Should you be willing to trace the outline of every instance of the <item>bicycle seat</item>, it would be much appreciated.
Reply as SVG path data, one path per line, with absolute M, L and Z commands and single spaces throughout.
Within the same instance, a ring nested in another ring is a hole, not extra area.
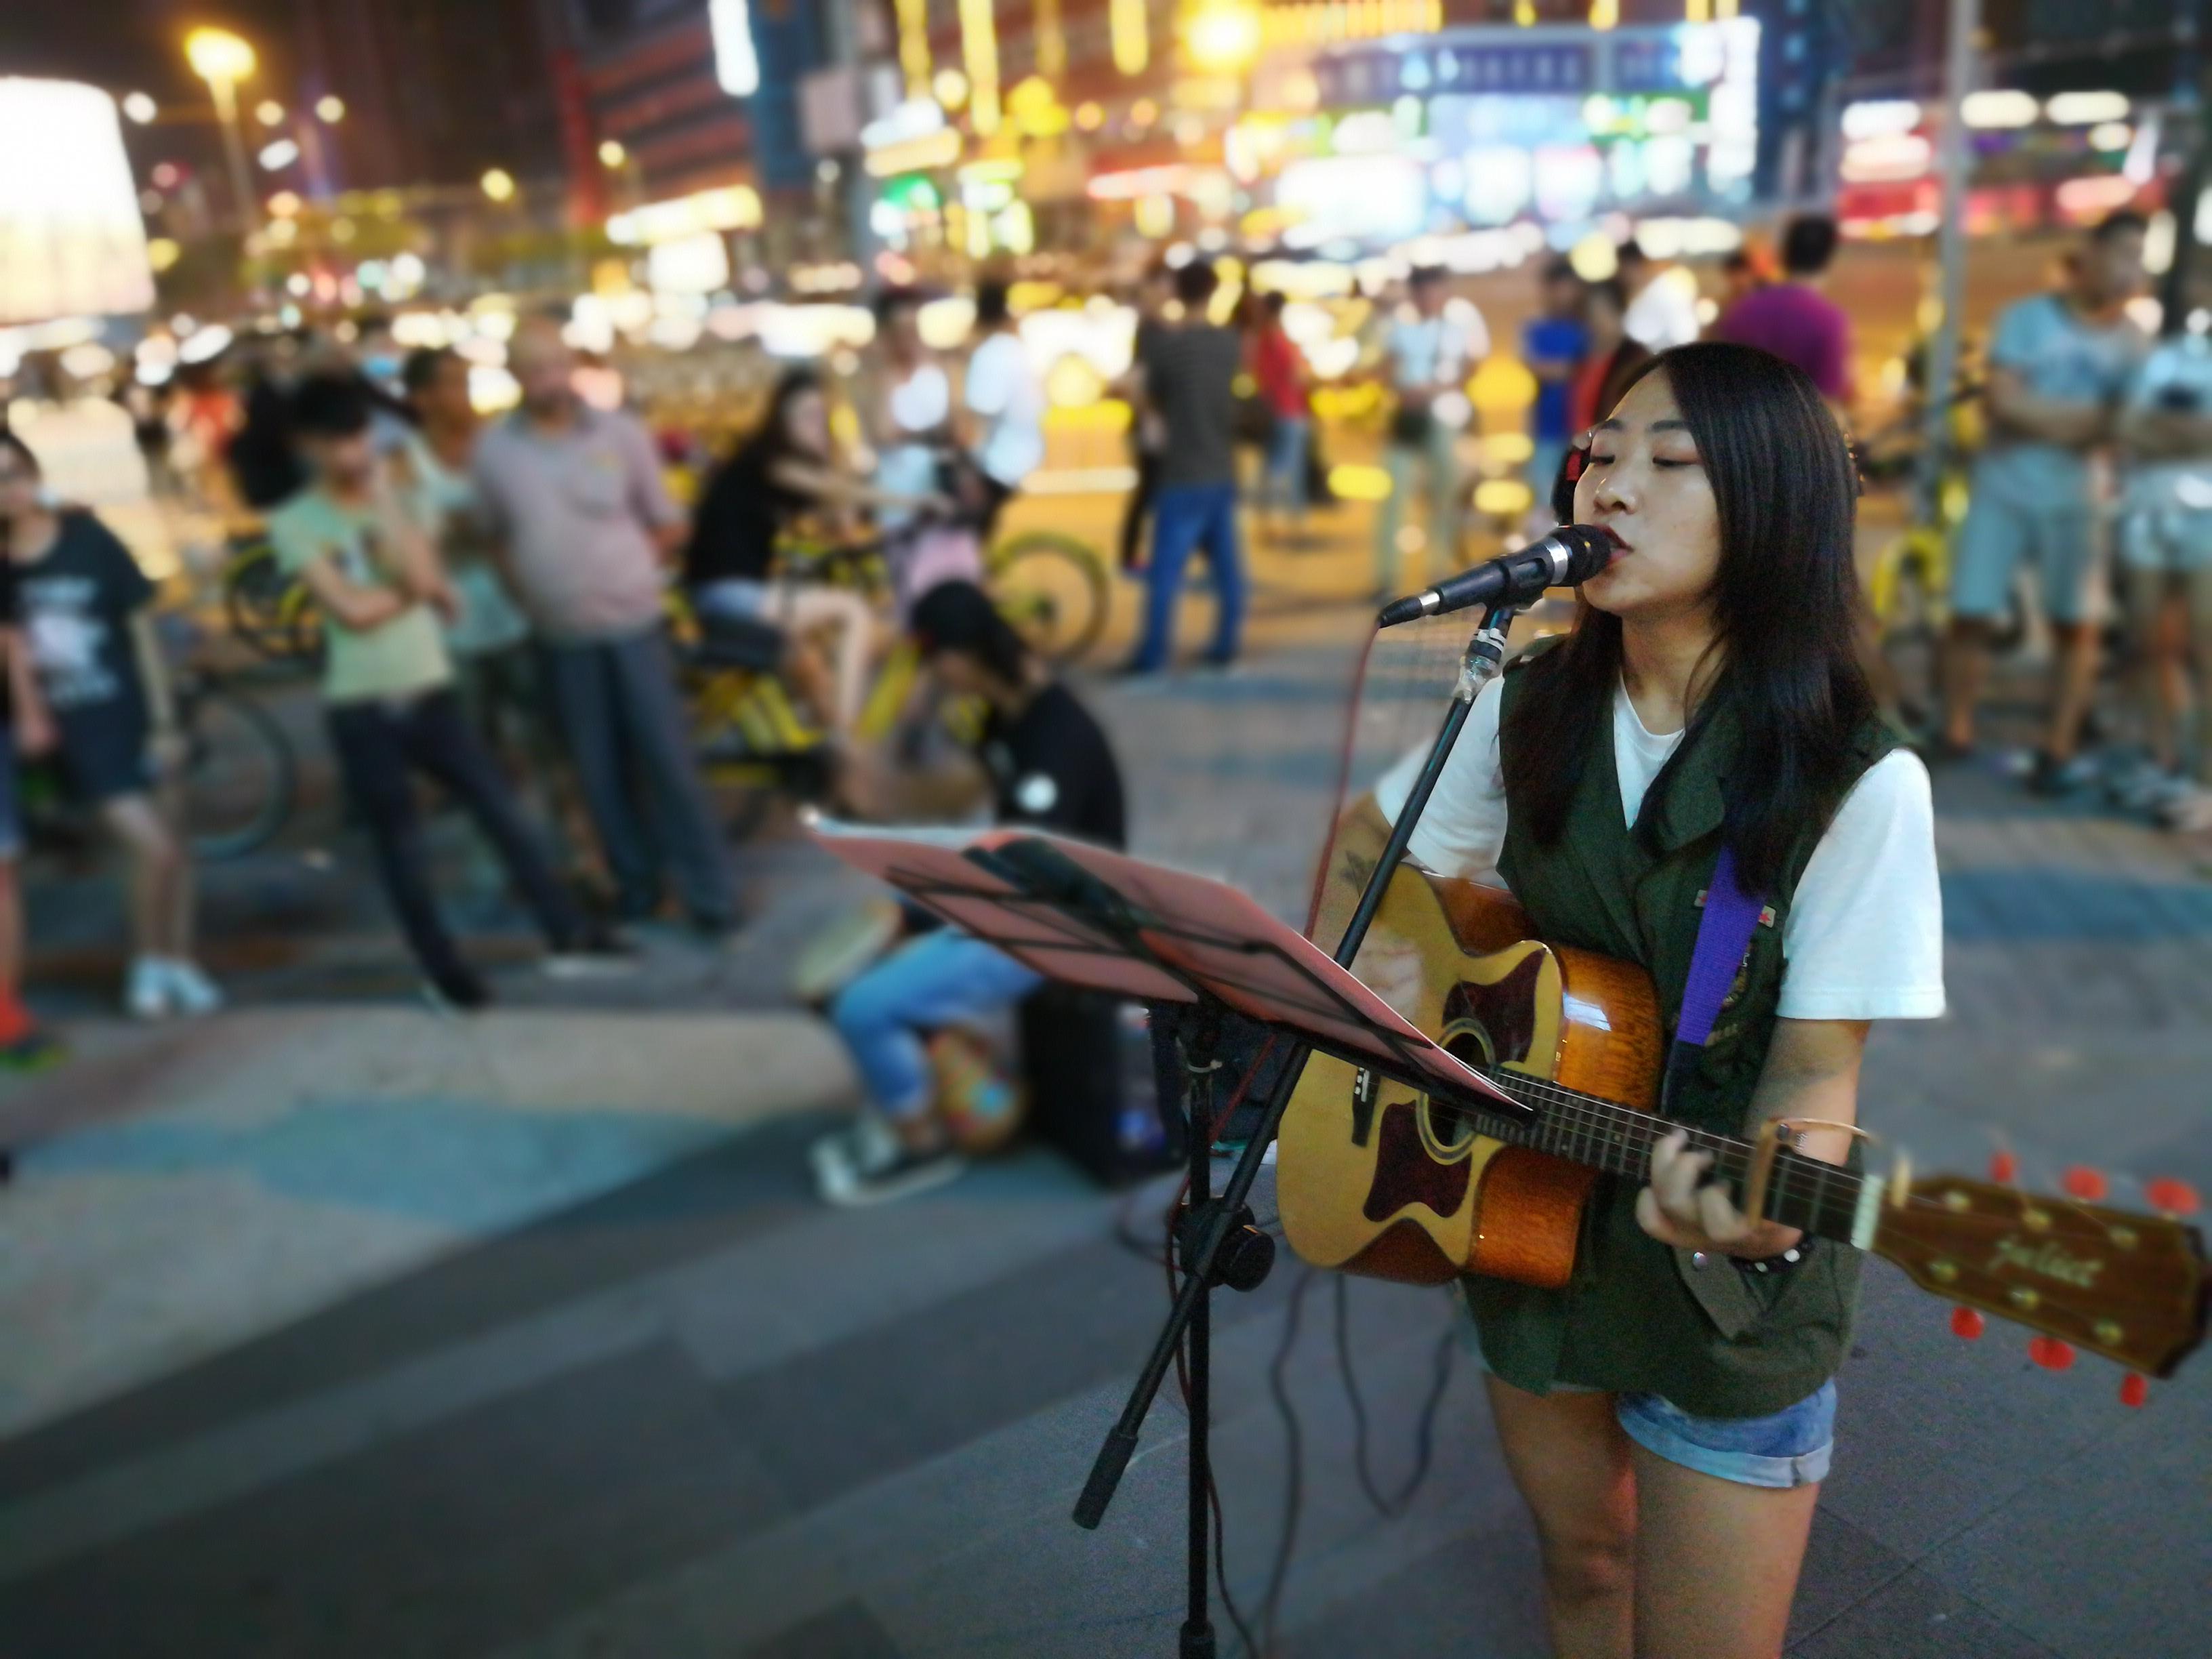
M 784 630 L 770 623 L 748 617 L 700 617 L 700 638 L 693 657 L 699 665 L 711 668 L 773 672 L 780 666 L 787 651 Z

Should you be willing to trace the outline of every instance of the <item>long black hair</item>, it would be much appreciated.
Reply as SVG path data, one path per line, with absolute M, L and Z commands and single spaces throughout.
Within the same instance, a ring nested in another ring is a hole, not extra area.
M 801 395 L 825 391 L 823 376 L 811 367 L 801 365 L 787 368 L 775 381 L 760 422 L 742 441 L 733 459 L 744 458 L 761 469 L 795 456 L 818 463 L 830 458 L 805 451 L 791 439 L 787 419 L 789 407 Z
M 1825 827 L 1854 779 L 1854 739 L 1875 714 L 1875 702 L 1856 654 L 1855 473 L 1844 440 L 1810 379 L 1790 363 L 1754 347 L 1708 342 L 1674 348 L 1642 366 L 1632 381 L 1662 373 L 1697 447 L 1716 498 L 1721 548 L 1712 595 L 1721 667 L 1693 718 L 1685 751 L 1724 699 L 1740 722 L 1741 750 L 1720 761 L 1731 781 L 1725 832 L 1746 886 L 1771 896 L 1781 883 L 1792 848 L 1807 829 Z M 1500 750 L 1508 797 L 1544 845 L 1562 835 L 1593 732 L 1607 732 L 1622 660 L 1622 622 L 1583 601 L 1566 641 L 1530 665 Z M 1652 785 L 1651 796 L 1662 799 L 1675 771 L 1671 764 Z

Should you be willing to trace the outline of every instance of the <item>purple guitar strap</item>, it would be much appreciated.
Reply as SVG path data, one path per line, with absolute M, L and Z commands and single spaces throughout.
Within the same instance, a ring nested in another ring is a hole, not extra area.
M 1740 886 L 1732 849 L 1723 845 L 1714 868 L 1686 979 L 1668 1071 L 1668 1084 L 1705 1044 L 1765 910 L 1764 901 Z

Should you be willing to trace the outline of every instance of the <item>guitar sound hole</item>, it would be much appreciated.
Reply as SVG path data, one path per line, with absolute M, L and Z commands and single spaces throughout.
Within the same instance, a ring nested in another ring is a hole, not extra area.
M 1474 1069 L 1486 1072 L 1495 1063 L 1486 1033 L 1470 1023 L 1457 1022 L 1443 1035 L 1441 1046 L 1455 1058 Z M 1476 1131 L 1472 1121 L 1425 1099 L 1424 1107 L 1431 1133 L 1441 1147 L 1456 1152 L 1474 1139 Z

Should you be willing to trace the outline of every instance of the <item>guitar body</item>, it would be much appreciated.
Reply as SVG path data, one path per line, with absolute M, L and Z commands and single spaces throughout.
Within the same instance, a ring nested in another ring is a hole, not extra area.
M 1468 1272 L 1547 1288 L 1563 1287 L 1572 1270 L 1583 1209 L 1597 1170 L 1468 1131 L 1446 1106 L 1432 1110 L 1426 1097 L 1326 1054 L 1310 1057 L 1280 1125 L 1277 1153 L 1278 1195 L 1285 1237 L 1302 1259 L 1318 1266 L 1413 1283 L 1442 1283 Z M 1413 942 L 1421 954 L 1422 1001 L 1408 1018 L 1441 1046 L 1476 1067 L 1510 1069 L 1642 1111 L 1653 1108 L 1662 1052 L 1662 1034 L 1654 989 L 1641 969 L 1594 953 L 1533 940 L 1524 911 L 1503 890 L 1400 866 L 1385 896 L 1375 927 Z

